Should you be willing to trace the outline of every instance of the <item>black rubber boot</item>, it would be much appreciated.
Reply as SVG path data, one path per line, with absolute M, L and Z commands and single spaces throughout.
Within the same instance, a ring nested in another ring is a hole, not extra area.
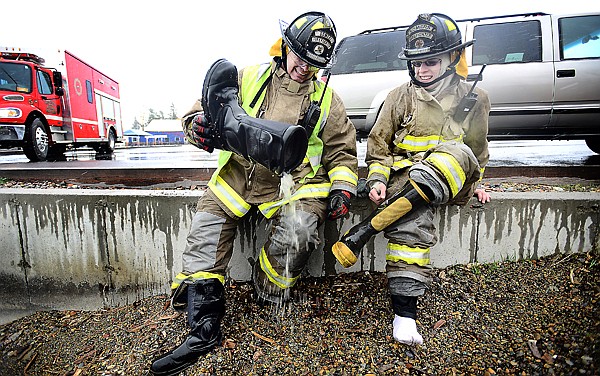
M 290 172 L 300 165 L 304 159 L 308 146 L 308 139 L 305 129 L 301 126 L 255 118 L 248 115 L 239 104 L 238 99 L 239 89 L 237 79 L 238 74 L 235 65 L 224 59 L 219 59 L 209 68 L 204 81 L 202 95 L 202 104 L 206 118 L 210 124 L 214 126 L 218 148 L 234 152 L 249 160 L 253 161 L 262 165 L 275 173 Z
M 150 370 L 150 375 L 161 376 L 171 376 L 176 375 L 193 365 L 201 356 L 209 352 L 223 341 L 220 324 L 225 312 L 224 286 L 218 279 L 198 280 L 187 287 L 188 295 L 188 323 L 191 331 L 181 345 L 153 361 Z
M 416 319 L 417 313 L 417 303 L 418 297 L 414 296 L 391 295 L 392 307 L 394 314 L 401 317 L 406 317 Z
M 341 239 L 332 246 L 332 250 L 334 255 L 341 265 L 347 268 L 350 267 L 356 263 L 362 249 L 371 238 L 413 210 L 430 202 L 431 192 L 425 188 L 417 186 L 412 180 L 403 187 L 402 191 L 381 203 L 379 207 L 364 220 L 350 229 Z

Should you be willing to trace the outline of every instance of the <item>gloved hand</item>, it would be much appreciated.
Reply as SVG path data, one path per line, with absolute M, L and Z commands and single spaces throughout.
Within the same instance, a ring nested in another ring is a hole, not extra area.
M 216 145 L 214 138 L 215 135 L 214 130 L 207 120 L 204 114 L 200 113 L 193 118 L 192 123 L 192 136 L 196 146 L 210 153 L 213 152 Z
M 370 189 L 366 179 L 361 177 L 358 181 L 357 188 L 357 196 L 360 198 L 368 198 Z
M 351 193 L 343 190 L 335 190 L 330 193 L 327 209 L 328 215 L 328 219 L 335 220 L 347 214 L 351 205 L 350 200 L 352 196 Z

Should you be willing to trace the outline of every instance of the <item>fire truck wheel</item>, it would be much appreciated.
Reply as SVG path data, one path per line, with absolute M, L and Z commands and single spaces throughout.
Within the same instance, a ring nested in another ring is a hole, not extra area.
M 24 138 L 23 151 L 30 161 L 34 162 L 47 160 L 46 159 L 48 152 L 48 138 L 43 121 L 36 117 L 26 128 Z
M 97 151 L 100 154 L 111 154 L 114 152 L 116 143 L 116 137 L 115 133 L 113 129 L 109 129 L 108 134 L 107 141 L 102 143 L 101 144 Z

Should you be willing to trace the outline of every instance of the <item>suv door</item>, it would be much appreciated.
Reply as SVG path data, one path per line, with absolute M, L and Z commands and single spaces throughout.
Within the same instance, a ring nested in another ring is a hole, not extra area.
M 467 36 L 477 41 L 469 48 L 472 58 L 472 65 L 469 69 L 470 76 L 480 71 L 483 64 L 487 64 L 482 81 L 477 85 L 488 91 L 492 106 L 489 121 L 489 140 L 539 137 L 540 133 L 549 133 L 553 96 L 553 80 L 554 70 L 551 45 L 543 40 L 551 37 L 551 21 L 549 15 L 535 15 L 537 16 L 503 18 L 502 20 L 490 19 L 468 22 L 467 27 Z
M 558 34 L 554 42 L 554 48 L 556 52 L 555 75 L 555 94 L 552 120 L 551 124 L 555 132 L 570 135 L 574 135 L 588 139 L 590 135 L 596 136 L 600 135 L 600 14 L 590 14 L 586 15 L 570 15 L 555 17 L 553 21 L 553 29 L 557 30 Z

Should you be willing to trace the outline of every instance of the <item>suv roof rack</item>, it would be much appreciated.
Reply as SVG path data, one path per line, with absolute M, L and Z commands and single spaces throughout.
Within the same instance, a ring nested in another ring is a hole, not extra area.
M 464 19 L 460 19 L 454 20 L 457 22 L 475 22 L 485 20 L 505 18 L 516 17 L 528 17 L 537 16 L 548 15 L 548 13 L 540 12 L 533 12 L 529 13 L 514 14 L 497 16 L 480 17 Z M 359 35 L 366 34 L 370 34 L 380 32 L 387 32 L 405 29 L 411 25 L 404 25 L 402 26 L 398 26 L 388 27 L 373 29 L 369 29 L 359 33 Z

